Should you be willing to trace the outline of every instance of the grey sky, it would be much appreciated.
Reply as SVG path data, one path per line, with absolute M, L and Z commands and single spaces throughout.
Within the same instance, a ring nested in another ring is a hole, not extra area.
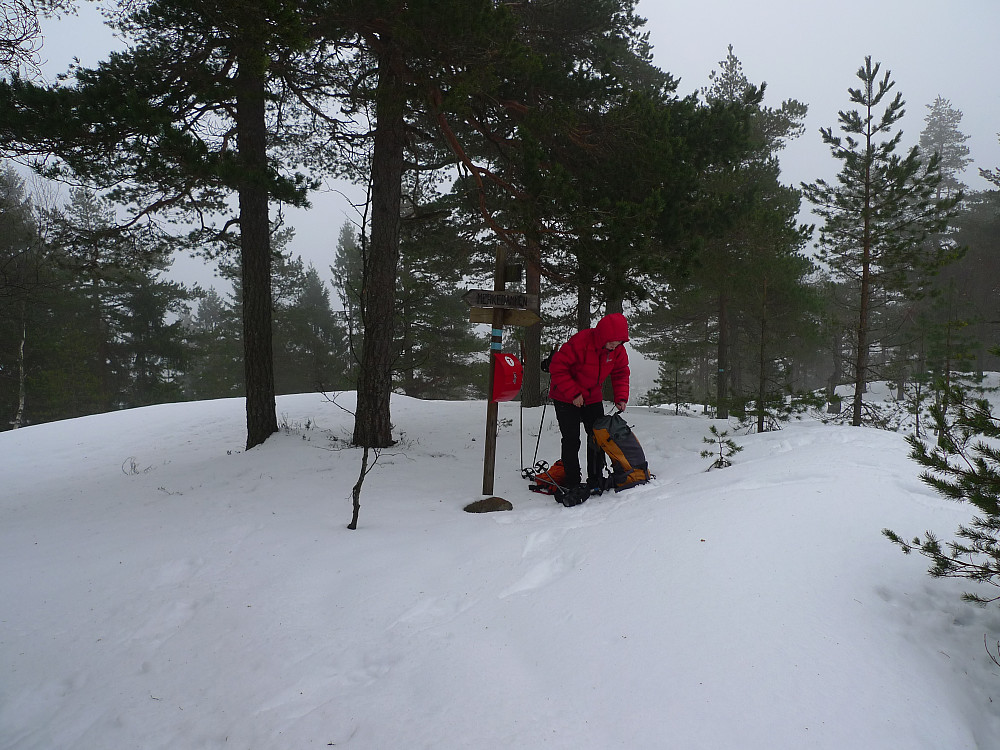
M 673 0 L 639 0 L 638 12 L 646 19 L 657 66 L 681 78 L 680 94 L 706 87 L 709 75 L 725 57 L 730 43 L 750 82 L 767 82 L 766 104 L 775 106 L 792 97 L 810 106 L 804 135 L 787 147 L 781 158 L 784 180 L 790 184 L 834 177 L 840 166 L 820 139 L 819 127 L 838 127 L 838 111 L 853 108 L 846 90 L 859 84 L 855 74 L 868 54 L 890 72 L 906 103 L 906 115 L 900 124 L 905 145 L 917 144 L 928 111 L 926 107 L 941 95 L 964 114 L 961 126 L 974 161 L 964 181 L 975 191 L 991 188 L 974 167 L 1000 167 L 1000 88 L 997 84 L 998 56 L 995 38 L 1000 30 L 1000 0 L 839 0 L 830 3 L 813 0 L 700 0 L 681 2 Z
M 638 13 L 646 18 L 657 66 L 681 79 L 678 93 L 687 94 L 705 87 L 731 43 L 750 82 L 767 84 L 766 104 L 774 106 L 791 97 L 810 106 L 804 134 L 781 154 L 783 181 L 794 186 L 820 177 L 833 179 L 839 166 L 819 137 L 819 127 L 838 127 L 838 110 L 852 108 L 846 91 L 858 83 L 855 73 L 868 53 L 890 73 L 908 106 L 901 125 L 906 146 L 917 143 L 929 105 L 940 95 L 964 114 L 960 129 L 967 135 L 973 163 L 964 180 L 975 191 L 991 187 L 978 174 L 978 168 L 1000 167 L 1000 88 L 997 84 L 998 55 L 995 40 L 1000 27 L 1000 0 L 839 0 L 833 3 L 808 0 L 639 0 Z M 287 220 L 298 230 L 292 249 L 327 277 L 340 225 L 357 217 L 344 198 L 336 192 L 314 195 L 312 211 L 289 211 Z M 50 78 L 65 70 L 74 55 L 90 66 L 105 56 L 113 41 L 89 5 L 76 18 L 44 25 L 46 73 Z M 177 259 L 174 273 L 181 281 L 211 284 L 211 275 L 200 260 Z

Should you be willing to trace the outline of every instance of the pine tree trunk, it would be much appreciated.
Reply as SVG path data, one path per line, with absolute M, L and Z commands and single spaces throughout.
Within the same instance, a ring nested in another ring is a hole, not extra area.
M 869 138 L 868 154 L 864 191 L 862 269 L 860 289 L 856 360 L 855 389 L 853 404 L 852 426 L 861 426 L 863 413 L 863 395 L 867 388 L 869 315 L 871 288 L 871 270 L 872 258 L 871 235 L 871 147 Z
M 95 347 L 95 365 L 97 376 L 97 409 L 101 412 L 108 412 L 115 408 L 114 403 L 110 363 L 111 356 L 107 326 L 104 315 L 100 281 L 97 275 L 98 271 L 94 270 L 90 279 L 90 298 Z M 95 251 L 91 256 L 92 268 L 97 269 L 100 264 Z
M 277 430 L 272 342 L 271 260 L 268 209 L 266 134 L 263 69 L 258 48 L 249 41 L 241 52 L 236 99 L 239 156 L 241 171 L 239 194 L 243 317 L 243 341 L 247 428 L 247 450 L 262 443 Z
M 24 418 L 26 399 L 26 377 L 25 354 L 26 332 L 27 327 L 26 314 L 26 304 L 23 300 L 21 303 L 21 335 L 19 344 L 18 361 L 18 409 L 11 424 L 13 429 L 18 429 L 24 425 Z
M 766 302 L 761 316 L 759 336 L 760 335 L 759 343 L 757 401 L 757 433 L 764 433 L 766 425 L 767 369 L 766 346 L 767 326 L 768 322 Z M 765 280 L 763 292 L 766 299 L 767 285 Z
M 593 283 L 593 275 L 586 272 L 580 264 L 578 287 L 577 315 L 577 331 L 581 331 L 591 327 L 592 323 Z
M 727 301 L 724 294 L 720 294 L 718 312 L 718 340 L 717 361 L 718 365 L 717 382 L 717 408 L 716 419 L 728 419 L 729 415 L 728 397 L 729 363 L 729 341 Z
M 868 347 L 869 288 L 869 271 L 867 261 L 862 276 L 862 283 L 859 310 L 859 321 L 857 331 L 855 386 L 853 401 L 852 426 L 861 426 L 863 413 L 863 395 L 867 389 Z M 865 253 L 867 258 L 868 252 L 867 247 Z
M 379 58 L 376 103 L 376 123 L 372 161 L 372 193 L 371 244 L 365 260 L 362 299 L 364 333 L 353 441 L 358 446 L 381 448 L 392 445 L 390 406 L 393 364 L 395 359 L 394 324 L 396 313 L 396 284 L 399 260 L 400 207 L 405 137 L 404 122 L 405 93 L 399 72 L 403 67 L 396 50 L 389 39 Z
M 613 313 L 623 313 L 623 301 L 619 295 L 613 298 L 609 297 L 606 304 L 605 315 Z M 609 377 L 602 385 L 602 397 L 605 401 L 614 402 L 614 388 Z M 630 393 L 630 398 L 635 401 L 634 397 Z
M 541 341 L 542 325 L 539 323 L 526 328 L 524 334 L 524 381 L 521 396 L 521 404 L 525 407 L 541 406 Z M 539 263 L 539 250 L 537 242 L 530 240 L 528 257 L 525 270 L 526 282 L 526 293 L 540 296 L 541 288 L 541 279 Z M 540 314 L 540 309 L 534 311 Z
M 842 341 L 843 335 L 841 330 L 838 325 L 833 336 L 833 370 L 827 382 L 827 400 L 828 402 L 827 413 L 834 414 L 839 414 L 842 410 L 841 398 L 836 394 L 836 389 L 841 383 L 843 375 L 843 351 Z

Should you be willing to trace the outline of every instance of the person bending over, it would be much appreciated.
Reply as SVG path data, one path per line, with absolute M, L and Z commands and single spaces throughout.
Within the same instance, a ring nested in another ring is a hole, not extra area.
M 577 332 L 554 353 L 550 366 L 550 393 L 561 434 L 561 459 L 566 472 L 566 487 L 571 488 L 582 483 L 579 453 L 581 443 L 580 430 L 581 424 L 587 437 L 587 486 L 593 494 L 601 491 L 605 464 L 604 453 L 592 439 L 594 422 L 604 414 L 602 387 L 605 380 L 610 376 L 615 407 L 624 412 L 628 400 L 630 372 L 628 357 L 624 344 L 629 340 L 627 319 L 621 313 L 613 313 L 603 317 L 595 327 Z

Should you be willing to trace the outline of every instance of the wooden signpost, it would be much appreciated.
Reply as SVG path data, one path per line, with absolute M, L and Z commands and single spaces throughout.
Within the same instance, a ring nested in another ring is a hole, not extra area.
M 510 309 L 502 309 L 502 325 L 519 326 L 526 327 L 543 321 L 539 315 L 532 310 Z M 470 323 L 493 323 L 494 310 L 486 308 L 474 307 L 470 309 Z
M 483 290 L 475 289 L 467 291 L 462 298 L 470 307 L 470 322 L 492 324 L 487 391 L 488 395 L 494 393 L 494 357 L 501 352 L 503 325 L 529 326 L 542 321 L 538 314 L 539 304 L 538 295 L 504 291 L 508 272 L 506 262 L 506 247 L 498 245 L 493 290 Z M 487 409 L 486 440 L 484 458 L 483 495 L 493 495 L 494 483 L 498 418 L 498 402 L 489 397 Z
M 462 299 L 473 308 L 497 308 L 522 310 L 538 308 L 538 295 L 498 290 L 493 291 L 473 289 L 468 291 L 463 295 Z

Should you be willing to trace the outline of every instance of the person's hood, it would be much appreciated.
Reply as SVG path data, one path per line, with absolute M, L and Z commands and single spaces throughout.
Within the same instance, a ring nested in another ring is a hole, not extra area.
M 625 342 L 629 341 L 627 320 L 623 314 L 619 313 L 613 313 L 605 316 L 598 322 L 594 329 L 594 341 L 597 347 L 600 348 L 610 341 L 620 341 Z

